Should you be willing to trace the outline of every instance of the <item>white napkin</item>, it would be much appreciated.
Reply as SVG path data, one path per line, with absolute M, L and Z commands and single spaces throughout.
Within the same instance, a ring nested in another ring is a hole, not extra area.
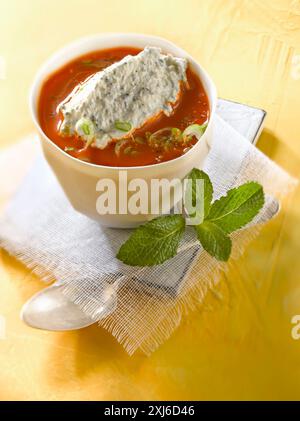
M 0 245 L 23 262 L 45 281 L 55 280 L 62 285 L 66 295 L 96 321 L 100 318 L 97 313 L 103 304 L 103 289 L 121 279 L 118 290 L 118 303 L 116 311 L 98 323 L 111 332 L 130 354 L 139 349 L 148 354 L 154 350 L 170 335 L 180 322 L 182 309 L 201 301 L 209 284 L 217 281 L 219 271 L 225 268 L 226 264 L 218 262 L 207 254 L 196 242 L 191 229 L 187 231 L 179 254 L 174 258 L 157 267 L 147 268 L 133 268 L 123 264 L 114 257 L 120 246 L 128 237 L 130 230 L 122 230 L 105 228 L 73 210 L 43 157 L 39 154 L 33 167 L 7 209 L 5 215 L 0 218 Z M 267 194 L 266 204 L 254 222 L 256 224 L 267 220 L 276 212 L 277 202 L 274 198 L 282 199 L 295 185 L 295 180 L 264 155 L 229 125 L 216 116 L 212 148 L 205 162 L 204 169 L 209 175 L 213 183 L 216 198 L 224 194 L 228 189 L 250 180 L 259 181 Z M 243 252 L 245 244 L 258 233 L 258 225 L 234 234 L 234 258 Z

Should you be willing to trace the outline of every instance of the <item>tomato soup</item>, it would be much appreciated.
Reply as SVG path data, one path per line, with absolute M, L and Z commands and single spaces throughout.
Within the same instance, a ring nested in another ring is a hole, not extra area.
M 58 146 L 67 153 L 81 160 L 95 164 L 110 166 L 120 166 L 124 167 L 150 165 L 174 159 L 185 153 L 198 141 L 194 135 L 182 136 L 185 129 L 192 124 L 202 125 L 209 120 L 209 102 L 201 81 L 188 65 L 186 74 L 188 82 L 182 83 L 180 99 L 174 105 L 172 115 L 166 116 L 163 112 L 146 122 L 142 127 L 135 130 L 129 135 L 125 135 L 120 139 L 113 139 L 103 150 L 91 145 L 85 146 L 85 142 L 76 135 L 61 134 L 59 129 L 63 116 L 57 109 L 58 105 L 80 84 L 95 73 L 100 71 L 128 55 L 137 55 L 142 50 L 129 47 L 119 47 L 89 53 L 75 59 L 49 76 L 42 86 L 38 104 L 38 112 L 40 125 L 45 134 Z

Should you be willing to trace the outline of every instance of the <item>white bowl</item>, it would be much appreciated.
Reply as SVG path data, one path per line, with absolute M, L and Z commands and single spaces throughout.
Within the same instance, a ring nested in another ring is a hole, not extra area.
M 84 38 L 66 46 L 53 55 L 41 68 L 35 78 L 30 95 L 30 106 L 32 117 L 37 129 L 45 157 L 52 168 L 66 195 L 75 209 L 107 226 L 121 228 L 133 227 L 154 217 L 151 213 L 134 215 L 130 214 L 100 215 L 96 209 L 96 202 L 99 194 L 96 190 L 96 185 L 99 179 L 108 178 L 113 179 L 118 187 L 119 170 L 127 170 L 128 183 L 131 179 L 139 178 L 144 179 L 149 184 L 152 178 L 165 179 L 183 178 L 193 167 L 201 168 L 204 160 L 209 151 L 209 145 L 212 134 L 212 121 L 215 113 L 217 97 L 215 86 L 211 79 L 199 64 L 186 52 L 172 43 L 162 38 L 149 35 L 126 33 L 105 33 Z M 187 58 L 191 67 L 201 80 L 209 100 L 210 112 L 210 117 L 207 129 L 201 139 L 185 154 L 175 159 L 169 161 L 147 166 L 131 167 L 113 167 L 101 165 L 97 165 L 79 160 L 66 153 L 47 137 L 41 128 L 38 119 L 37 106 L 41 87 L 48 76 L 68 62 L 75 58 L 92 51 L 121 46 L 128 46 L 143 48 L 148 45 L 160 47 L 163 52 L 171 53 L 175 56 Z

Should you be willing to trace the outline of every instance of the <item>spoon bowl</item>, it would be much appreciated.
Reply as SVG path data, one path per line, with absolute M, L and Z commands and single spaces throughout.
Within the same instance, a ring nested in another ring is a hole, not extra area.
M 78 306 L 68 299 L 62 291 L 62 286 L 57 284 L 53 284 L 32 296 L 23 306 L 20 317 L 24 323 L 31 327 L 51 331 L 64 331 L 80 329 L 91 325 L 102 318 L 106 317 L 116 309 L 117 298 L 114 289 L 110 292 L 106 290 L 102 306 L 98 309 L 95 320 L 85 314 Z

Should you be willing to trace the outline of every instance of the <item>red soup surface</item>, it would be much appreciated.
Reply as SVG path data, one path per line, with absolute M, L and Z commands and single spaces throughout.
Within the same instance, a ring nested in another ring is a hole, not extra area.
M 196 137 L 191 136 L 182 141 L 180 134 L 186 127 L 192 124 L 203 124 L 209 119 L 209 104 L 207 96 L 201 82 L 196 74 L 188 66 L 187 73 L 187 84 L 182 84 L 182 92 L 178 101 L 174 106 L 172 115 L 168 116 L 162 113 L 158 116 L 148 121 L 143 127 L 138 129 L 131 135 L 120 140 L 113 140 L 107 147 L 102 150 L 92 146 L 85 147 L 85 142 L 75 135 L 69 136 L 61 135 L 58 129 L 63 117 L 56 111 L 57 107 L 76 86 L 90 76 L 128 55 L 136 55 L 142 50 L 130 47 L 119 47 L 89 53 L 70 62 L 49 76 L 42 86 L 38 106 L 39 122 L 44 133 L 57 145 L 71 155 L 77 158 L 94 164 L 110 166 L 136 166 L 149 165 L 170 160 L 180 156 L 188 151 L 197 141 Z M 154 136 L 152 135 L 161 129 L 165 129 Z

